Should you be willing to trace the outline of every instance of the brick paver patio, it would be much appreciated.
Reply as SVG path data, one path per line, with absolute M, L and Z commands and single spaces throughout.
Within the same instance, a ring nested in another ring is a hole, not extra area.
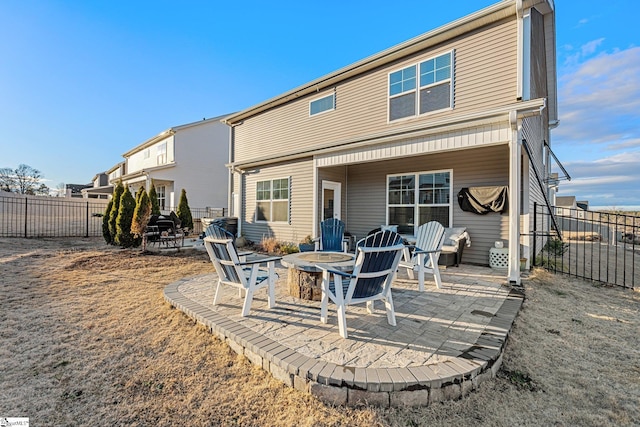
M 348 339 L 342 339 L 338 333 L 335 305 L 329 304 L 329 324 L 320 323 L 320 303 L 298 299 L 287 294 L 286 269 L 278 268 L 279 279 L 276 288 L 277 307 L 268 310 L 265 289 L 256 294 L 249 317 L 240 317 L 242 301 L 236 288 L 224 287 L 221 305 L 212 306 L 216 278 L 215 274 L 180 280 L 165 287 L 165 297 L 168 302 L 206 326 L 232 348 L 288 385 L 313 394 L 325 401 L 336 404 L 356 404 L 364 402 L 385 406 L 394 405 L 426 405 L 432 402 L 458 398 L 477 387 L 480 382 L 495 375 L 499 367 L 506 338 L 522 302 L 522 295 L 507 286 L 504 272 L 482 267 L 463 265 L 442 270 L 443 288 L 438 290 L 433 281 L 425 280 L 426 292 L 418 292 L 416 281 L 399 272 L 392 289 L 397 322 L 395 327 L 388 325 L 384 308 L 379 302 L 374 314 L 367 314 L 365 307 L 351 306 L 347 309 Z

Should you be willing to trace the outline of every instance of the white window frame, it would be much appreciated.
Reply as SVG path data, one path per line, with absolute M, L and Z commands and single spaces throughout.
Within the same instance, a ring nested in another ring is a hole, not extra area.
M 255 199 L 255 205 L 256 207 L 254 215 L 254 221 L 257 223 L 290 223 L 291 191 L 291 176 L 279 177 L 274 178 L 257 180 L 255 183 L 256 192 Z M 259 202 L 265 203 L 269 202 L 269 218 L 273 218 L 273 202 L 282 202 L 286 200 L 287 204 L 287 216 L 286 220 L 270 220 L 258 219 L 258 211 L 257 207 Z M 287 199 L 273 199 L 273 181 L 287 180 Z M 258 200 L 258 184 L 262 182 L 270 182 L 269 199 Z
M 157 150 L 156 157 L 157 161 L 157 165 L 163 165 L 167 163 L 167 143 L 166 141 L 159 144 L 158 145 L 156 149 Z
M 309 101 L 309 115 L 310 117 L 314 117 L 325 113 L 330 112 L 335 110 L 336 102 L 336 94 L 334 91 L 333 93 L 316 98 Z M 311 107 L 313 103 L 318 101 L 323 100 L 330 97 L 332 97 L 332 108 L 320 111 L 316 113 L 312 113 Z
M 454 95 L 455 73 L 455 49 L 454 49 L 428 57 L 392 70 L 387 74 L 387 123 L 395 123 L 400 121 L 433 114 L 454 109 Z M 420 91 L 432 87 L 440 85 L 449 81 L 449 98 L 450 102 L 448 107 L 423 113 L 420 113 Z M 434 83 L 421 86 L 420 81 L 421 72 L 420 65 L 425 62 L 446 55 L 450 55 L 450 74 L 449 78 L 434 82 Z M 390 94 L 391 82 L 391 75 L 397 72 L 412 67 L 415 69 L 415 88 L 392 95 Z M 392 120 L 390 117 L 391 109 L 391 99 L 399 97 L 414 92 L 415 96 L 414 114 Z
M 395 225 L 389 223 L 389 207 L 413 207 L 414 211 L 414 226 L 413 235 L 416 235 L 419 225 L 419 217 L 421 207 L 449 207 L 449 227 L 453 227 L 453 169 L 442 169 L 440 170 L 432 170 L 413 172 L 401 172 L 389 174 L 386 175 L 385 187 L 386 195 L 386 205 L 385 212 L 386 224 Z M 439 173 L 449 173 L 449 203 L 439 203 L 423 204 L 419 203 L 419 191 L 420 193 L 419 178 L 421 175 L 434 174 Z M 396 204 L 390 205 L 389 200 L 389 177 L 405 176 L 409 175 L 413 175 L 415 185 L 413 190 L 414 192 L 414 204 Z
M 156 187 L 156 193 L 157 195 L 158 203 L 160 210 L 165 210 L 166 208 L 166 186 L 163 185 L 161 186 Z
M 143 151 L 143 159 L 147 159 L 150 158 L 150 149 L 148 148 Z

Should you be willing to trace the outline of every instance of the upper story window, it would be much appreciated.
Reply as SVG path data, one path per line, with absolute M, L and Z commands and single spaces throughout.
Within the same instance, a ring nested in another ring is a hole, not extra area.
M 318 99 L 312 100 L 309 104 L 309 112 L 310 116 L 311 116 L 335 109 L 335 92 L 330 95 Z
M 389 121 L 418 115 L 453 107 L 452 89 L 453 85 L 453 51 L 447 53 L 393 72 L 389 74 Z
M 150 149 L 148 148 L 144 150 L 143 155 L 143 159 L 148 159 L 150 156 Z
M 157 146 L 157 165 L 167 164 L 167 144 L 168 143 L 164 142 Z
M 256 221 L 279 222 L 288 222 L 289 218 L 289 178 L 284 178 L 256 182 Z

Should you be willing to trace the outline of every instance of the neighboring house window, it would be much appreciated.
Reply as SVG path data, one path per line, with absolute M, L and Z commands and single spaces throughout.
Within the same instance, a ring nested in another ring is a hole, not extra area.
M 156 192 L 158 199 L 159 208 L 162 210 L 165 210 L 166 198 L 166 187 L 164 186 L 160 186 L 156 187 Z
M 314 100 L 310 102 L 309 107 L 310 116 L 312 116 L 323 112 L 330 111 L 335 109 L 335 94 L 331 94 L 322 98 Z
M 167 162 L 167 143 L 165 142 L 157 146 L 157 164 L 159 165 L 166 164 Z
M 397 175 L 388 175 L 387 180 L 387 197 L 388 225 L 398 225 L 398 232 L 408 234 L 415 235 L 419 226 L 430 221 L 437 221 L 449 228 L 452 209 L 451 200 L 452 200 L 451 171 L 434 171 Z
M 288 222 L 289 218 L 289 178 L 278 179 L 262 181 L 258 181 L 256 191 L 256 221 L 279 222 Z
M 453 80 L 452 65 L 453 51 L 393 72 L 389 74 L 389 117 L 390 121 L 449 108 L 452 108 L 452 86 Z
M 143 159 L 148 159 L 150 156 L 150 149 L 146 149 L 145 151 L 144 149 L 143 155 Z

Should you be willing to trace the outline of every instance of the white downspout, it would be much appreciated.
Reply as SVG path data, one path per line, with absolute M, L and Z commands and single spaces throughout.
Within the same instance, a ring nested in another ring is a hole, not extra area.
M 523 43 L 524 39 L 523 8 L 522 0 L 516 0 L 517 31 L 517 92 L 516 97 L 519 101 L 523 100 L 523 94 L 524 90 L 523 85 L 523 77 L 524 51 L 523 53 L 524 45 Z
M 318 215 L 317 211 L 318 203 L 318 179 L 317 164 L 317 160 L 314 156 L 313 163 L 313 175 L 312 179 L 313 183 L 312 199 L 312 229 L 311 236 L 314 237 L 319 236 L 318 223 Z
M 228 181 L 227 186 L 228 190 L 227 201 L 227 212 L 230 217 L 232 213 L 236 215 L 239 213 L 232 212 L 233 204 L 234 177 L 233 172 L 233 166 L 228 166 Z M 228 156 L 228 160 L 229 164 L 233 164 L 234 158 L 234 127 L 227 125 L 230 129 L 229 128 Z M 238 231 L 240 228 L 240 224 L 238 224 Z M 237 218 L 240 220 L 240 217 Z

